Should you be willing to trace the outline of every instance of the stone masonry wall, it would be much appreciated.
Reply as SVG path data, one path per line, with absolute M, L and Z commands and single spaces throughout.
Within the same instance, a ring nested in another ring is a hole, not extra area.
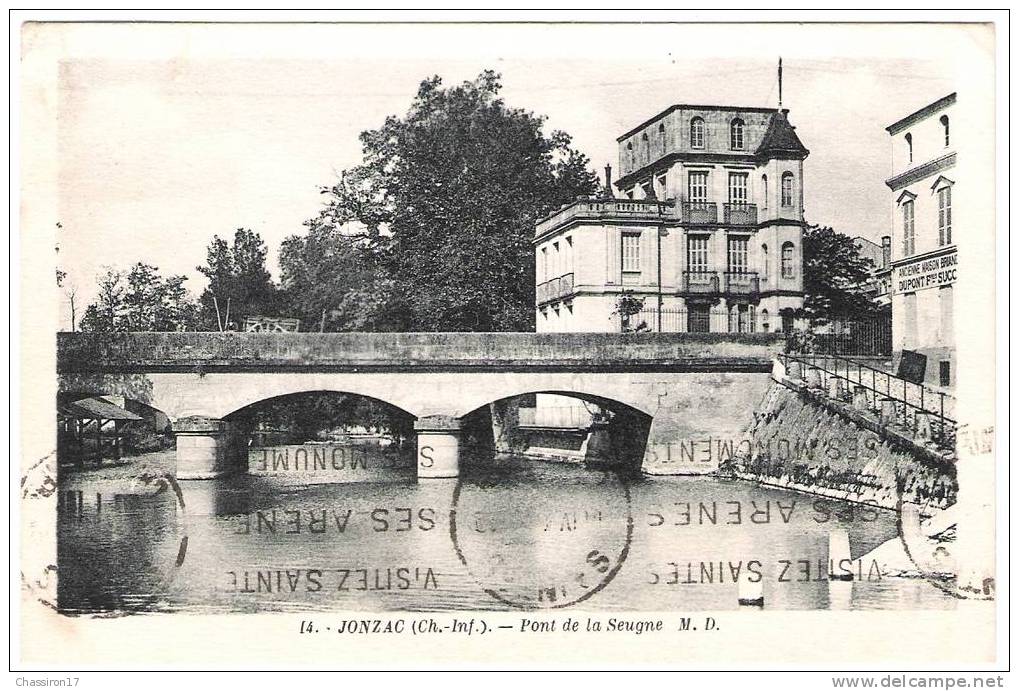
M 776 382 L 768 390 L 733 458 L 723 464 L 721 471 L 767 484 L 853 501 L 872 503 L 893 510 L 898 507 L 900 486 L 903 500 L 942 508 L 954 503 L 957 490 L 954 465 L 915 452 L 906 446 L 866 428 L 815 400 Z

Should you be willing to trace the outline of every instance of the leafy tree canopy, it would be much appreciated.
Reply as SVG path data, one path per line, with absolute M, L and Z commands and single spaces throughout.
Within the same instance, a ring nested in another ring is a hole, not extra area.
M 873 267 L 871 260 L 861 256 L 851 237 L 826 226 L 810 225 L 804 233 L 804 261 L 805 265 L 804 284 L 805 296 L 803 314 L 815 322 L 840 318 L 845 319 L 864 319 L 876 315 L 880 309 L 866 291 Z
M 277 314 L 280 308 L 277 290 L 265 266 L 266 246 L 258 233 L 248 229 L 237 228 L 232 245 L 217 235 L 208 246 L 206 264 L 196 268 L 210 280 L 199 301 L 199 329 L 209 331 L 239 327 L 245 317 L 258 315 L 265 316 L 286 316 Z M 229 302 L 229 320 L 227 313 Z
M 198 307 L 190 300 L 184 285 L 186 276 L 175 275 L 164 278 L 160 276 L 157 267 L 140 262 L 127 271 L 108 270 L 98 280 L 98 295 L 95 301 L 87 307 L 80 326 L 82 331 L 104 332 L 125 331 L 168 331 L 189 330 L 195 327 Z
M 544 118 L 506 105 L 498 95 L 501 87 L 498 74 L 486 70 L 476 80 L 445 88 L 438 76 L 422 82 L 406 116 L 389 116 L 380 129 L 362 132 L 363 164 L 344 172 L 338 183 L 324 190 L 328 201 L 318 217 L 309 222 L 309 235 L 288 240 L 287 259 L 326 263 L 313 249 L 325 240 L 331 253 L 360 258 L 360 266 L 285 267 L 284 288 L 294 292 L 325 272 L 349 272 L 350 276 L 333 276 L 325 282 L 348 292 L 327 291 L 328 297 L 309 298 L 305 310 L 336 310 L 334 328 L 353 328 L 375 324 L 387 328 L 419 330 L 529 330 L 533 329 L 534 263 L 531 243 L 535 221 L 563 204 L 596 191 L 597 181 L 585 156 L 570 147 L 570 136 L 560 131 L 543 135 Z

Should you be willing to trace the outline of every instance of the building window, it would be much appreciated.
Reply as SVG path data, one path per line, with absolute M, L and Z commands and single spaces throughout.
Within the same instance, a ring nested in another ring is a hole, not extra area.
M 903 256 L 909 256 L 915 253 L 914 218 L 914 203 L 911 199 L 902 203 L 903 239 Z
M 911 133 L 907 133 L 904 138 L 907 145 L 908 158 L 908 162 L 912 164 L 913 158 L 913 141 Z
M 708 172 L 704 171 L 690 171 L 688 178 L 688 201 L 696 203 L 703 203 L 708 201 Z
M 768 248 L 767 244 L 762 244 L 762 276 L 764 281 L 768 280 L 769 271 L 770 267 L 769 265 L 770 261 Z
M 748 201 L 748 173 L 730 172 L 728 180 L 729 184 L 728 189 L 728 199 L 730 204 L 739 205 L 745 205 Z
M 543 282 L 549 280 L 549 258 L 546 246 L 541 249 L 541 281 Z
M 767 175 L 762 175 L 762 190 L 763 192 L 762 205 L 765 210 L 768 206 L 768 180 Z
M 644 162 L 646 163 L 650 161 L 650 145 L 647 133 L 646 132 L 642 134 L 642 142 L 643 148 Z
M 769 313 L 767 309 L 762 309 L 760 313 L 761 327 L 762 332 L 766 333 L 770 332 L 770 328 Z
M 782 245 L 781 252 L 781 270 L 782 278 L 795 278 L 794 255 L 794 246 L 792 242 L 787 242 Z
M 903 320 L 902 341 L 901 348 L 908 349 L 914 349 L 917 344 L 917 297 L 915 292 L 903 293 Z
M 938 190 L 938 213 L 939 245 L 942 246 L 952 244 L 951 192 L 951 187 L 947 186 Z
M 940 323 L 939 336 L 939 343 L 947 347 L 953 347 L 955 342 L 953 286 L 949 284 L 939 287 L 938 295 Z
M 663 200 L 667 198 L 667 175 L 661 175 L 656 177 L 656 197 Z
M 661 151 L 664 155 L 667 149 L 666 134 L 666 129 L 664 124 L 660 124 L 658 129 L 660 144 Z
M 640 273 L 640 233 L 633 233 L 627 232 L 622 234 L 622 271 L 625 273 Z
M 688 271 L 695 273 L 707 272 L 708 268 L 708 250 L 709 236 L 688 236 L 687 246 L 687 259 Z
M 944 144 L 947 148 L 950 144 L 950 138 L 949 119 L 947 115 L 942 115 L 940 121 L 943 127 L 944 137 Z
M 748 269 L 748 238 L 744 237 L 728 237 L 728 271 L 731 273 L 746 273 Z
M 700 117 L 694 117 L 690 123 L 690 136 L 691 148 L 698 149 L 702 149 L 705 145 L 705 141 L 704 137 L 705 133 L 704 128 L 705 127 L 704 120 Z
M 627 158 L 629 165 L 629 170 L 633 170 L 635 167 L 635 161 L 632 142 L 627 142 Z
M 754 306 L 747 304 L 735 304 L 730 306 L 729 311 L 729 331 L 733 333 L 754 333 L 755 321 Z
M 730 148 L 733 150 L 744 150 L 744 123 L 741 119 L 737 118 L 730 123 Z
M 790 172 L 786 172 L 782 174 L 781 183 L 781 203 L 782 207 L 793 207 L 793 174 Z

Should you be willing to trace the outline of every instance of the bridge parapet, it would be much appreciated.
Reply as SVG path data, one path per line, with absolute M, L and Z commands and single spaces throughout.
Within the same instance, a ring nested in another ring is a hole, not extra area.
M 142 332 L 136 333 L 59 333 L 57 367 L 60 373 L 91 372 L 326 371 L 433 371 L 437 370 L 522 371 L 770 371 L 772 358 L 783 349 L 782 334 L 600 333 L 299 333 Z

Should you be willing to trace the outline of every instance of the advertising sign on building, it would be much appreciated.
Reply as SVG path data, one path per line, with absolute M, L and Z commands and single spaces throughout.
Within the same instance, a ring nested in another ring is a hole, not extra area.
M 953 249 L 950 253 L 934 257 L 923 258 L 895 267 L 895 290 L 899 293 L 905 293 L 952 284 L 956 279 L 958 258 L 957 251 Z

